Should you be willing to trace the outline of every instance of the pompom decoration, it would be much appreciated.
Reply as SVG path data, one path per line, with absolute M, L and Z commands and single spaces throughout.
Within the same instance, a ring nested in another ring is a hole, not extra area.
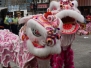
M 24 40 L 28 40 L 29 39 L 26 34 L 23 34 L 22 37 L 23 42 Z
M 49 15 L 47 18 L 48 22 L 51 22 L 51 24 L 53 20 L 54 22 L 55 16 L 53 15 Z
M 53 14 L 52 13 L 52 12 L 49 11 L 45 13 L 44 16 L 47 20 L 47 18 L 48 16 Z

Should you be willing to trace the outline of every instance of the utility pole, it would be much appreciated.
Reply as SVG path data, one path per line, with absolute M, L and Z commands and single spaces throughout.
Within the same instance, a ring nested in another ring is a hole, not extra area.
M 37 0 L 33 0 L 33 11 L 35 15 L 37 12 Z

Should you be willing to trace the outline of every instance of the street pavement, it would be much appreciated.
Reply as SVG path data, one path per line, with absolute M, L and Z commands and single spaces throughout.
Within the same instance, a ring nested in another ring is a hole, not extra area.
M 91 68 L 91 35 L 81 35 L 83 36 L 76 35 L 76 38 L 72 45 L 72 47 L 74 51 L 74 56 L 75 68 Z M 15 66 L 15 64 L 11 62 L 11 64 L 12 68 L 18 68 L 16 64 Z M 2 68 L 1 66 L 0 68 Z
M 79 36 L 77 34 L 75 41 L 73 42 L 73 46 L 72 47 L 74 51 L 74 56 L 75 68 L 91 68 L 91 35 L 87 35 Z

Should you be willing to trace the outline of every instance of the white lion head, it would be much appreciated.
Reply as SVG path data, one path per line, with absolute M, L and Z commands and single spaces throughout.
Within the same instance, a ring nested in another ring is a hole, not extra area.
M 75 0 L 60 0 L 59 2 L 55 1 L 53 1 L 51 2 L 49 7 L 48 10 L 52 12 L 54 14 L 59 18 L 62 20 L 63 24 L 63 28 L 62 33 L 66 34 L 70 34 L 74 33 L 78 30 L 79 26 L 77 23 L 77 21 L 80 22 L 84 22 L 84 19 L 83 14 L 82 16 L 80 12 L 77 8 L 78 6 L 78 2 Z M 55 8 L 55 9 L 54 10 L 54 8 Z
M 51 12 L 48 12 L 43 14 L 37 15 L 36 15 L 25 17 L 22 18 L 19 23 L 21 23 L 19 24 L 23 23 L 27 24 L 24 26 L 26 26 L 25 33 L 28 38 L 26 41 L 27 41 L 27 46 L 30 52 L 31 53 L 36 56 L 41 57 L 50 56 L 48 55 L 60 53 L 61 49 L 60 45 L 61 43 L 59 39 L 60 37 L 60 30 L 62 30 L 62 23 L 60 19 L 53 15 L 52 14 Z

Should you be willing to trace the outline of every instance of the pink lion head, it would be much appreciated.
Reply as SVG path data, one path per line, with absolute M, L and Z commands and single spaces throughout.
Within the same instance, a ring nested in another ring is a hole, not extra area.
M 71 34 L 76 33 L 76 32 L 79 28 L 79 24 L 76 22 L 84 22 L 84 18 L 82 14 L 81 16 L 81 14 L 77 7 L 78 7 L 78 2 L 75 0 L 60 0 L 59 2 L 55 1 L 53 1 L 51 2 L 49 7 L 48 10 L 49 10 L 55 15 L 62 20 L 63 24 L 63 28 L 62 33 L 65 34 Z M 55 9 L 54 10 L 54 8 L 55 8 Z
M 25 34 L 23 38 L 23 40 L 26 40 L 27 41 L 26 44 L 28 48 L 28 49 L 30 52 L 31 53 L 36 56 L 41 57 L 43 57 L 58 53 L 60 53 L 61 50 L 60 45 L 61 43 L 59 39 L 60 37 L 60 30 L 62 30 L 62 23 L 60 19 L 55 16 L 50 12 L 47 12 L 43 14 L 32 15 L 30 16 L 24 17 L 19 21 L 20 25 L 21 23 L 25 23 L 25 27 L 24 28 L 26 29 L 23 29 L 24 34 Z M 22 32 L 22 30 L 19 31 Z M 25 37 L 26 35 L 26 39 Z

